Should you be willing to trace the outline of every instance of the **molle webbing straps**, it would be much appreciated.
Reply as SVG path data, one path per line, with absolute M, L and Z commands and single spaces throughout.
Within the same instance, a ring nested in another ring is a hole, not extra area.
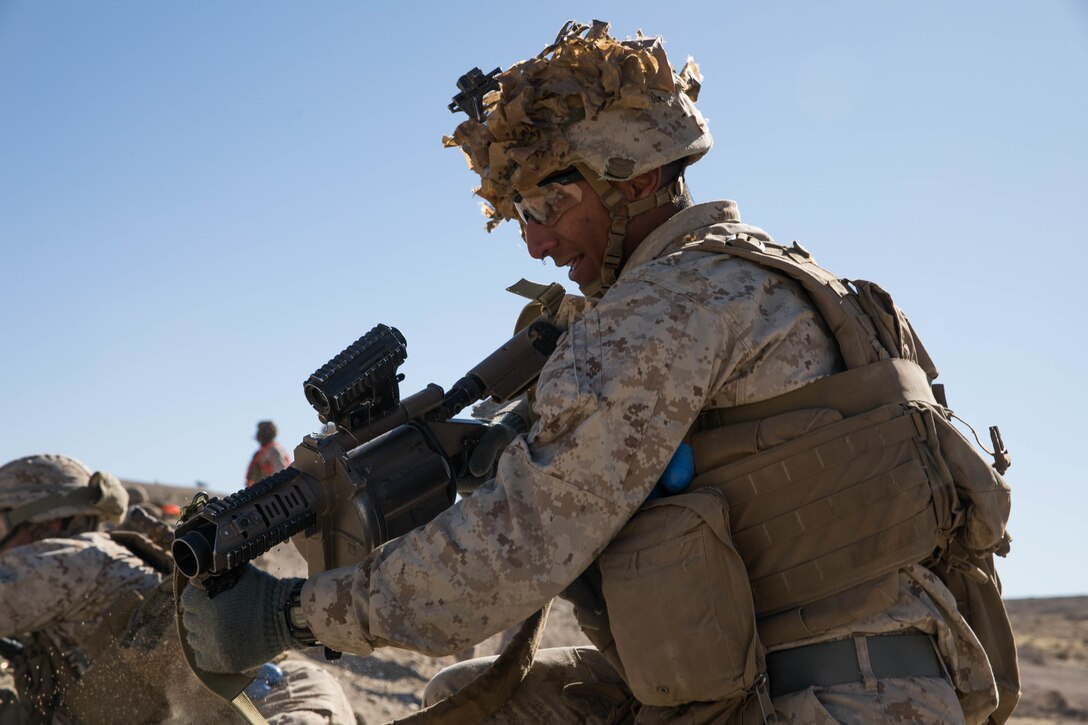
M 899 592 L 899 572 L 893 571 L 885 575 L 861 583 L 839 593 L 772 615 L 757 618 L 757 629 L 762 643 L 768 648 L 810 638 L 814 632 L 825 632 L 853 618 L 857 619 L 884 611 L 898 600 Z
M 732 532 L 751 579 L 761 637 L 771 645 L 794 640 L 883 609 L 896 591 L 891 575 L 903 566 L 928 559 L 946 542 L 956 524 L 953 486 L 925 450 L 935 443 L 933 416 L 938 415 L 930 382 L 937 373 L 906 320 L 883 291 L 870 283 L 841 280 L 817 265 L 800 245 L 782 247 L 721 224 L 712 226 L 704 239 L 681 246 L 685 250 L 724 253 L 776 271 L 800 283 L 834 336 L 847 369 L 771 399 L 732 408 L 704 411 L 696 421 L 692 436 L 698 474 L 692 486 L 716 486 L 729 497 Z M 814 427 L 797 430 L 797 414 L 807 411 Z M 782 441 L 764 449 L 756 440 Z M 731 451 L 750 451 L 738 460 Z
M 693 429 L 695 433 L 734 424 L 760 420 L 794 410 L 828 408 L 835 410 L 845 417 L 855 415 L 889 403 L 911 401 L 936 402 L 926 372 L 914 362 L 901 359 L 888 359 L 832 375 L 770 399 L 730 408 L 708 409 L 699 414 Z
M 544 631 L 551 600 L 523 622 L 517 633 L 500 655 L 491 665 L 457 692 L 424 709 L 395 721 L 390 725 L 470 725 L 481 722 L 499 710 L 509 699 L 528 674 Z
M 699 472 L 692 486 L 716 485 L 730 495 L 735 541 L 750 571 L 761 639 L 767 647 L 798 640 L 840 624 L 845 612 L 875 613 L 894 603 L 898 590 L 894 569 L 928 557 L 934 549 L 934 519 L 924 502 L 934 495 L 925 467 L 916 456 L 929 435 L 922 410 L 904 410 L 907 401 L 933 402 L 928 379 L 922 368 L 907 360 L 889 359 L 827 377 L 780 396 L 741 407 L 705 410 L 696 421 L 691 439 Z M 820 410 L 833 411 L 847 419 L 762 453 L 755 444 L 758 427 L 774 427 L 775 417 Z M 750 457 L 721 466 L 737 448 L 747 451 Z M 756 491 L 774 499 L 767 512 L 766 499 L 753 496 Z M 794 552 L 804 552 L 808 560 L 790 559 Z M 773 509 L 793 500 L 790 511 Z M 837 439 L 816 440 L 836 430 Z M 819 551 L 825 545 L 841 547 L 838 551 Z
M 893 403 L 832 424 L 739 461 L 703 472 L 693 480 L 692 487 L 713 486 L 727 494 L 733 538 L 749 572 L 757 617 L 761 618 L 811 603 L 930 557 L 940 544 L 941 533 L 955 525 L 948 502 L 954 494 L 950 481 L 938 479 L 921 450 L 930 434 L 926 419 L 931 411 Z
M 691 486 L 712 485 L 727 493 L 734 540 L 750 576 L 760 638 L 767 647 L 787 644 L 877 614 L 896 602 L 901 567 L 919 562 L 937 574 L 955 596 L 958 609 L 984 646 L 1001 699 L 989 722 L 1004 723 L 1019 699 L 1019 678 L 1014 640 L 993 567 L 993 555 L 1006 552 L 1010 491 L 1001 476 L 1009 460 L 997 433 L 992 434 L 999 453 L 992 468 L 950 422 L 944 396 L 930 386 L 938 371 L 908 321 L 885 291 L 872 282 L 841 280 L 819 267 L 796 241 L 790 248 L 763 242 L 726 223 L 710 226 L 704 239 L 673 247 L 726 254 L 779 272 L 801 284 L 835 338 L 847 369 L 775 398 L 729 409 L 705 411 L 697 421 L 691 437 L 699 472 Z

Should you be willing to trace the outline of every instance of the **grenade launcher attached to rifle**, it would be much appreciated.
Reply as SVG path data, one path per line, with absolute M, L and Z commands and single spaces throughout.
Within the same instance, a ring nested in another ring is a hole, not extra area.
M 407 357 L 405 339 L 397 329 L 380 324 L 315 372 L 304 384 L 305 395 L 324 423 L 335 424 L 335 432 L 308 435 L 296 449 L 294 465 L 224 499 L 199 494 L 178 525 L 172 549 L 177 569 L 213 595 L 233 585 L 242 565 L 291 537 L 307 562 L 311 574 L 357 562 L 378 546 L 426 523 L 454 503 L 458 478 L 466 476 L 468 458 L 487 425 L 477 420 L 452 419 L 463 408 L 489 395 L 502 402 L 524 391 L 534 381 L 556 345 L 562 331 L 542 318 L 526 327 L 445 391 L 435 383 L 401 400 L 397 370 Z

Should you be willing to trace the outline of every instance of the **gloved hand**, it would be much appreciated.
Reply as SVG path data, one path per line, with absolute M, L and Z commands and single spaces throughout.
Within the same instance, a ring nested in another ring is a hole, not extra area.
M 201 668 L 213 672 L 238 673 L 261 665 L 286 650 L 304 648 L 304 644 L 290 634 L 285 613 L 285 605 L 293 587 L 304 579 L 297 578 L 280 579 L 247 564 L 234 586 L 209 599 L 205 592 L 192 586 L 186 587 L 181 599 L 182 619 L 187 641 L 194 651 L 196 662 Z
M 507 446 L 518 436 L 527 433 L 529 428 L 527 421 L 528 403 L 523 401 L 517 405 L 499 414 L 491 420 L 479 443 L 470 456 L 468 464 L 469 473 L 476 478 L 488 478 L 492 476 L 498 459 Z

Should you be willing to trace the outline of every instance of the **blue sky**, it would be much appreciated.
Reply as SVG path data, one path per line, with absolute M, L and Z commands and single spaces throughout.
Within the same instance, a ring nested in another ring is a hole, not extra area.
M 567 18 L 611 20 L 616 35 L 661 34 L 675 63 L 692 54 L 706 75 L 700 104 L 715 136 L 715 149 L 688 173 L 696 199 L 736 198 L 745 219 L 784 241 L 799 239 L 823 265 L 845 277 L 875 280 L 895 295 L 941 368 L 951 407 L 981 430 L 998 422 L 1014 460 L 1013 555 L 1000 566 L 1008 596 L 1088 594 L 1088 568 L 1073 564 L 1088 503 L 1083 461 L 1085 321 L 1079 314 L 1083 195 L 1088 188 L 1088 136 L 1085 132 L 1088 6 L 1074 0 L 866 2 L 570 3 L 177 3 L 0 1 L 0 461 L 44 450 L 67 453 L 122 477 L 230 491 L 242 484 L 257 419 L 274 419 L 288 448 L 318 424 L 300 389 L 312 371 L 379 321 L 398 327 L 408 339 L 405 394 L 432 382 L 448 385 L 507 337 L 521 303 L 502 289 L 522 277 L 551 282 L 563 275 L 527 257 L 513 228 L 485 234 L 463 157 L 439 143 L 459 120 L 446 110 L 458 76 L 473 66 L 504 66 L 540 51 Z

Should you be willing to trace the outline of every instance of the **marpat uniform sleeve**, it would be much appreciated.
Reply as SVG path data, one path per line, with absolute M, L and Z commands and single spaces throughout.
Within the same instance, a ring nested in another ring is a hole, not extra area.
M 721 377 L 720 361 L 736 359 L 731 347 L 737 342 L 727 318 L 682 292 L 640 277 L 620 283 L 570 327 L 540 376 L 534 408 L 539 418 L 527 437 L 516 438 L 500 459 L 496 479 L 419 529 L 382 546 L 357 566 L 324 572 L 307 581 L 302 598 L 307 620 L 321 643 L 336 649 L 366 652 L 373 646 L 392 645 L 437 655 L 453 652 L 517 623 L 563 589 L 593 561 L 644 500 Z
M 9 636 L 41 630 L 56 620 L 67 618 L 73 611 L 82 607 L 93 591 L 99 587 L 104 568 L 108 562 L 106 557 L 80 539 L 46 539 L 11 549 L 0 555 L 0 636 Z

